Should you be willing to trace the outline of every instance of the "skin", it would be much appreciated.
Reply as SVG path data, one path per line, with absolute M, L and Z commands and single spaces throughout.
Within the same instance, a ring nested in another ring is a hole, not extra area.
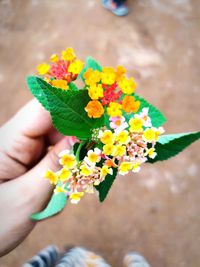
M 14 117 L 1 127 L 0 132 L 0 221 L 0 256 L 4 255 L 21 243 L 34 227 L 36 223 L 30 219 L 31 214 L 42 210 L 46 205 L 51 195 L 53 189 L 49 182 L 42 177 L 43 173 L 48 169 L 55 171 L 59 170 L 58 159 L 58 153 L 62 150 L 69 148 L 69 139 L 58 134 L 55 130 L 52 125 L 50 116 L 48 112 L 44 110 L 36 100 L 32 100 L 17 113 Z

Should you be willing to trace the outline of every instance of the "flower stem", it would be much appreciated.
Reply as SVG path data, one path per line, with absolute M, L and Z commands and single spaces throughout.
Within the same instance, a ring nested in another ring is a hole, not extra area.
M 86 142 L 87 141 L 81 141 L 76 152 L 76 156 L 75 154 L 76 158 L 76 161 L 79 162 L 80 160 L 80 153 L 82 148 Z

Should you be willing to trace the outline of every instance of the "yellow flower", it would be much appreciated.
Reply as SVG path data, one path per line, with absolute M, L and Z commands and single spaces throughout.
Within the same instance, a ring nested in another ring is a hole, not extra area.
M 60 159 L 59 162 L 60 164 L 67 168 L 71 169 L 76 166 L 77 162 L 76 163 L 76 159 L 74 155 L 67 154 L 63 154 Z
M 88 176 L 92 174 L 93 173 L 93 169 L 87 165 L 86 164 L 82 164 L 80 167 L 80 170 L 81 168 L 80 174 L 84 176 Z
M 124 77 L 119 83 L 119 87 L 120 87 L 123 93 L 128 94 L 132 94 L 134 91 L 136 87 L 136 84 L 133 78 L 129 78 L 129 79 Z
M 89 79 L 89 76 L 90 78 L 93 73 L 93 69 L 91 68 L 89 68 L 84 72 L 83 77 L 87 82 L 87 79 Z M 95 82 L 96 84 L 96 81 Z
M 80 73 L 83 68 L 83 62 L 80 60 L 76 60 L 70 64 L 68 70 L 70 72 L 76 75 Z
M 125 175 L 126 174 L 132 169 L 133 165 L 133 163 L 131 162 L 122 162 L 119 167 L 119 174 Z
M 112 131 L 108 130 L 105 130 L 105 131 L 101 133 L 100 131 L 100 139 L 103 144 L 113 144 L 115 140 L 115 136 L 113 135 Z
M 133 96 L 129 96 L 125 95 L 122 102 L 122 109 L 127 113 L 133 112 L 137 112 L 140 106 L 140 101 L 135 101 L 135 100 Z
M 109 166 L 105 165 L 101 168 L 100 176 L 103 177 L 104 177 L 108 174 L 112 175 L 113 173 L 113 169 L 108 167 Z
M 164 131 L 163 127 L 160 127 L 156 129 L 155 132 L 156 138 L 155 136 L 156 142 L 158 140 L 159 136 L 160 135 L 164 133 Z
M 121 66 L 117 66 L 116 71 L 116 80 L 117 82 L 121 81 L 124 77 L 125 72 L 126 74 L 126 69 L 125 68 Z
M 156 141 L 157 137 L 156 132 L 155 130 L 151 128 L 147 128 L 144 132 L 143 135 L 143 139 L 148 142 L 151 142 Z
M 66 80 L 59 80 L 53 79 L 55 80 L 51 80 L 50 82 L 52 86 L 63 89 L 64 90 L 70 89 L 69 88 Z
M 143 127 L 143 120 L 140 118 L 133 118 L 129 120 L 129 124 L 130 126 L 129 130 L 132 132 L 139 132 L 143 130 L 142 125 Z
M 105 166 L 106 165 L 109 167 L 115 167 L 116 169 L 117 165 L 113 160 L 109 159 L 108 158 L 105 162 Z
M 44 178 L 48 179 L 49 180 L 51 184 L 57 184 L 58 180 L 58 176 L 52 171 L 51 170 L 47 170 L 45 173 Z
M 130 141 L 130 137 L 128 131 L 125 130 L 121 131 L 118 135 L 117 133 L 116 140 L 117 141 L 121 144 L 126 144 Z
M 115 157 L 120 156 L 121 157 L 125 155 L 126 151 L 126 147 L 122 145 L 116 145 L 114 153 L 113 152 L 112 156 L 117 156 Z
M 57 54 L 52 54 L 50 58 L 50 61 L 53 62 L 58 62 L 59 60 L 59 58 Z
M 87 153 L 87 158 L 86 156 L 84 160 L 90 165 L 94 165 L 101 160 L 101 155 L 100 157 L 101 153 L 101 150 L 97 148 L 95 148 L 93 152 L 93 150 L 89 150 Z
M 56 194 L 61 193 L 65 193 L 68 191 L 64 188 L 64 184 L 63 186 L 56 186 L 55 190 L 54 188 L 54 193 Z
M 121 112 L 122 105 L 118 103 L 114 102 L 110 102 L 108 107 L 107 110 L 108 115 L 112 117 L 122 116 L 122 110 Z
M 75 192 L 77 193 L 72 193 L 69 198 L 71 199 L 71 203 L 76 204 L 80 201 L 81 197 L 83 197 L 84 193 L 85 192 Z
M 43 75 L 47 73 L 50 69 L 50 65 L 46 63 L 43 63 L 37 66 L 37 70 L 40 75 Z
M 101 75 L 101 78 L 102 84 L 111 85 L 115 83 L 116 78 L 116 74 L 114 68 L 110 67 L 105 67 L 104 66 L 103 71 Z
M 99 185 L 102 182 L 102 179 L 100 180 L 100 179 L 94 179 L 93 185 L 96 186 Z M 102 177 L 101 177 L 102 178 Z
M 88 151 L 92 153 L 88 153 L 88 158 L 90 162 L 94 163 L 99 162 L 100 158 L 95 152 L 91 151 Z
M 141 163 L 137 162 L 133 164 L 132 171 L 136 173 L 140 171 L 141 167 L 140 169 L 140 164 Z
M 58 173 L 59 180 L 63 181 L 67 181 L 68 180 L 72 177 L 72 173 L 69 169 L 65 168 L 61 168 L 63 169 L 59 172 Z
M 62 59 L 67 61 L 71 61 L 75 59 L 76 57 L 75 53 L 74 52 L 73 48 L 67 48 L 66 50 L 62 51 Z
M 93 100 L 89 102 L 85 108 L 85 111 L 89 114 L 87 115 L 91 118 L 100 118 L 104 113 L 104 109 L 102 105 L 99 101 L 95 100 Z
M 157 153 L 155 152 L 155 148 L 150 148 L 147 152 L 148 156 L 153 159 L 156 157 Z
M 101 72 L 97 71 L 99 70 L 94 70 L 91 68 L 89 68 L 84 74 L 83 76 L 85 80 L 86 85 L 90 85 L 90 86 L 99 82 L 100 82 L 101 76 Z
M 92 84 L 88 90 L 88 93 L 91 99 L 94 100 L 98 100 L 98 99 L 103 97 L 103 89 L 101 84 L 95 85 L 97 84 L 93 84 L 93 86 Z
M 115 151 L 116 147 L 112 144 L 107 144 L 103 146 L 103 153 L 106 155 L 113 155 Z

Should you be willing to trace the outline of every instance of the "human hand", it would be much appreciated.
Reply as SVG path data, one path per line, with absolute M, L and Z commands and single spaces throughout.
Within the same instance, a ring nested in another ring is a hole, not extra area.
M 60 136 L 55 130 L 52 125 L 50 116 L 48 112 L 44 110 L 36 100 L 33 100 L 24 107 L 9 121 L 0 129 L 0 216 L 1 220 L 0 225 L 0 256 L 4 255 L 21 243 L 33 228 L 36 222 L 32 221 L 30 217 L 33 213 L 40 211 L 47 203 L 51 195 L 53 189 L 49 182 L 42 178 L 42 174 L 49 168 L 55 171 L 59 169 L 57 156 L 60 151 L 69 147 L 68 138 Z M 48 151 L 48 146 L 55 146 Z

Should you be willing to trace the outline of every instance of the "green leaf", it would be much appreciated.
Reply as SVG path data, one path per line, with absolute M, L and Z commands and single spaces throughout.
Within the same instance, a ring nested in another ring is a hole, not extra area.
M 95 186 L 99 193 L 99 198 L 100 202 L 103 202 L 105 199 L 115 179 L 117 174 L 117 168 L 113 168 L 113 175 L 108 174 L 105 178 L 106 179 L 97 186 Z
M 69 86 L 69 90 L 73 90 L 78 91 L 78 87 L 72 82 L 71 82 L 67 85 Z
M 86 106 L 90 100 L 87 90 L 77 90 L 79 91 L 71 90 L 64 90 L 57 88 L 53 87 L 42 79 L 37 77 L 29 77 L 27 78 L 29 88 L 32 93 L 40 102 L 46 109 L 50 111 L 53 123 L 55 127 L 61 134 L 69 136 L 75 136 L 80 139 L 85 140 L 91 137 L 91 129 L 99 127 L 104 125 L 104 117 L 97 119 L 93 119 L 89 118 L 85 110 Z
M 46 110 L 50 111 L 49 104 L 46 96 L 44 91 L 42 90 L 41 86 L 38 81 L 42 79 L 41 78 L 34 76 L 28 76 L 26 80 L 27 82 L 28 87 L 31 92 L 37 99 L 42 105 Z
M 143 108 L 148 107 L 149 109 L 149 113 L 148 113 L 151 119 L 152 124 L 154 127 L 158 127 L 163 125 L 166 121 L 166 117 L 163 115 L 161 111 L 149 103 L 143 98 L 139 96 L 136 94 L 134 94 L 135 99 L 140 101 L 140 106 L 139 113 L 142 109 Z
M 148 162 L 153 163 L 159 161 L 167 160 L 168 159 L 178 154 L 179 153 L 188 146 L 200 138 L 200 132 L 192 132 L 188 133 L 183 133 L 175 134 L 163 135 L 159 137 L 158 142 L 157 142 L 155 147 L 157 154 L 157 156 L 153 159 L 148 159 Z
M 102 67 L 95 59 L 91 57 L 87 57 L 86 59 L 86 63 L 85 66 L 81 72 L 78 77 L 79 80 L 80 78 L 83 79 L 83 76 L 86 71 L 90 68 L 92 68 L 94 70 L 102 71 Z
M 154 127 L 158 127 L 162 125 L 166 122 L 166 118 L 165 117 L 160 110 L 155 107 L 151 104 L 149 103 L 143 98 L 136 94 L 133 94 L 135 100 L 139 100 L 140 102 L 140 107 L 137 113 L 142 111 L 143 108 L 149 108 L 149 113 L 148 113 L 151 119 L 152 124 Z M 125 118 L 126 116 L 127 122 L 132 116 L 133 118 L 133 113 L 128 114 L 124 113 Z
M 58 213 L 65 207 L 67 200 L 65 193 L 60 192 L 62 193 L 55 194 L 55 192 L 52 196 L 50 201 L 45 209 L 41 212 L 36 213 L 31 216 L 32 219 L 37 221 L 45 219 Z

